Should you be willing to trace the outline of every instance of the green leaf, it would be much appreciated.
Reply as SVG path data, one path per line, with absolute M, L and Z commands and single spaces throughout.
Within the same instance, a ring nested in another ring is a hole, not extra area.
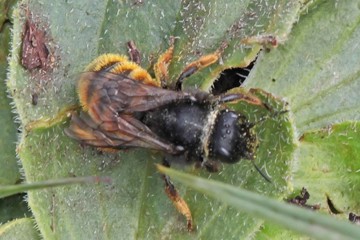
M 320 203 L 322 207 L 325 211 L 333 211 L 329 205 L 328 200 L 329 198 L 332 204 L 339 213 L 335 216 L 339 218 L 347 219 L 350 212 L 360 213 L 360 208 L 358 203 L 359 195 L 357 188 L 360 181 L 360 173 L 359 175 L 360 163 L 359 159 L 360 153 L 360 126 L 359 122 L 346 122 L 341 124 L 330 126 L 328 128 L 312 132 L 305 133 L 301 139 L 301 144 L 296 153 L 297 156 L 301 156 L 301 160 L 295 170 L 294 177 L 294 184 L 298 189 L 305 185 L 311 195 L 311 202 Z
M 296 232 L 286 229 L 285 229 L 279 225 L 273 224 L 275 223 L 270 223 L 270 221 L 266 221 L 259 232 L 256 233 L 256 239 L 258 240 L 277 239 L 298 239 L 300 240 L 305 239 L 303 240 L 309 239 L 309 237 L 305 235 L 301 234 L 297 234 Z
M 35 223 L 33 219 L 27 218 L 24 218 L 20 219 L 14 220 L 3 225 L 0 225 L 0 238 L 3 240 L 10 240 L 23 239 L 34 240 L 41 239 L 38 232 L 35 227 Z
M 272 36 L 280 42 L 285 41 L 290 30 L 297 17 L 297 12 L 300 6 L 299 2 L 293 1 L 244 1 L 240 2 L 235 0 L 229 1 L 194 1 L 188 0 L 183 3 L 184 8 L 180 12 L 179 24 L 176 26 L 174 35 L 179 38 L 176 46 L 174 60 L 170 68 L 173 79 L 177 79 L 178 75 L 187 63 L 195 60 L 200 56 L 211 53 L 220 48 L 223 43 L 228 45 L 221 57 L 221 61 L 202 71 L 195 74 L 186 81 L 184 85 L 186 87 L 198 86 L 204 90 L 209 91 L 213 83 L 224 69 L 238 67 L 244 67 L 248 65 L 255 59 L 261 47 L 243 44 L 242 41 L 246 38 L 266 36 Z
M 325 127 L 328 125 L 348 120 L 358 121 L 360 117 L 360 103 L 359 99 L 360 79 L 358 60 L 359 53 L 358 40 L 360 36 L 360 29 L 359 25 L 360 19 L 359 1 L 353 1 L 349 2 L 315 1 L 302 17 L 294 28 L 285 45 L 266 53 L 260 55 L 256 65 L 246 83 L 246 87 L 259 87 L 278 96 L 285 98 L 289 102 L 299 136 L 306 131 Z
M 288 102 L 293 115 L 294 123 L 300 142 L 294 158 L 292 167 L 295 192 L 299 192 L 302 187 L 306 187 L 310 193 L 309 204 L 320 204 L 322 212 L 331 212 L 328 199 L 340 213 L 335 216 L 346 220 L 350 212 L 359 213 L 358 198 L 357 190 L 353 190 L 359 182 L 358 172 L 359 166 L 359 148 L 358 144 L 360 136 L 358 132 L 360 85 L 358 59 L 360 49 L 357 45 L 360 33 L 359 22 L 360 18 L 359 1 L 335 3 L 328 1 L 315 1 L 304 12 L 285 45 L 260 56 L 256 65 L 246 83 L 247 87 L 260 87 L 278 96 L 284 97 Z M 275 230 L 271 236 L 281 236 L 281 231 Z M 267 229 L 272 226 L 264 226 Z
M 44 238 L 127 238 L 225 238 L 251 237 L 261 228 L 262 221 L 244 214 L 240 216 L 230 208 L 182 186 L 176 185 L 190 206 L 198 230 L 194 233 L 186 233 L 184 219 L 176 211 L 163 193 L 163 184 L 152 163 L 161 161 L 161 154 L 143 150 L 122 151 L 118 154 L 101 154 L 94 149 L 81 146 L 64 135 L 63 130 L 67 125 L 66 112 L 77 104 L 77 97 L 74 89 L 76 77 L 93 58 L 104 52 L 115 52 L 126 53 L 125 42 L 133 40 L 142 54 L 142 65 L 149 69 L 159 55 L 167 49 L 170 35 L 177 37 L 174 60 L 170 67 L 170 75 L 174 81 L 184 66 L 201 55 L 212 53 L 225 42 L 229 46 L 225 51 L 219 64 L 214 64 L 186 80 L 185 88 L 197 86 L 208 91 L 216 77 L 225 68 L 245 66 L 255 58 L 262 46 L 241 44 L 244 38 L 271 35 L 285 45 L 259 55 L 256 65 L 246 83 L 247 87 L 261 88 L 272 94 L 257 90 L 252 91 L 276 112 L 290 108 L 290 112 L 258 122 L 256 130 L 261 144 L 257 154 L 256 163 L 272 177 L 274 184 L 269 185 L 255 172 L 251 164 L 244 161 L 235 165 L 225 165 L 220 173 L 214 174 L 188 169 L 192 174 L 225 182 L 280 199 L 288 195 L 292 176 L 297 159 L 309 158 L 296 148 L 294 135 L 300 136 L 308 131 L 346 120 L 358 120 L 359 87 L 357 62 L 348 56 L 357 56 L 358 23 L 359 15 L 357 1 L 345 2 L 315 1 L 308 11 L 304 11 L 292 34 L 288 35 L 299 9 L 298 1 L 254 1 L 213 1 L 150 1 L 131 3 L 103 3 L 61 2 L 31 3 L 27 6 L 40 30 L 46 32 L 46 43 L 50 50 L 49 67 L 43 71 L 38 69 L 30 71 L 19 66 L 20 50 L 24 20 L 29 16 L 20 9 L 15 12 L 15 24 L 8 86 L 13 96 L 24 130 L 18 149 L 28 181 L 38 181 L 69 176 L 102 175 L 112 177 L 114 183 L 104 186 L 76 186 L 45 190 L 29 193 L 29 204 Z M 269 111 L 238 102 L 230 107 L 244 113 L 252 122 L 271 115 Z M 32 94 L 39 97 L 37 105 L 30 104 Z M 295 188 L 300 188 L 301 181 L 295 180 Z M 57 231 L 52 231 L 49 221 L 57 227 Z M 284 97 L 289 105 L 285 101 L 273 96 Z M 214 226 L 222 231 L 214 231 Z
M 23 192 L 37 189 L 41 189 L 59 186 L 69 185 L 71 184 L 88 183 L 92 183 L 104 181 L 109 182 L 109 178 L 89 177 L 78 177 L 74 178 L 69 178 L 57 179 L 40 182 L 28 183 L 13 185 L 8 185 L 0 186 L 0 198 L 6 197 Z
M 32 215 L 25 200 L 26 195 L 24 194 L 19 194 L 5 198 L 1 198 L 0 201 L 0 223 L 5 223 L 8 221 L 18 218 L 24 217 L 28 217 L 32 216 Z
M 310 193 L 310 199 L 307 204 L 320 204 L 320 211 L 327 213 L 333 211 L 329 205 L 328 198 L 332 202 L 332 206 L 336 209 L 337 213 L 332 214 L 334 218 L 343 219 L 348 219 L 350 212 L 359 213 L 360 209 L 358 204 L 359 194 L 357 183 L 359 182 L 360 161 L 357 160 L 360 155 L 360 145 L 359 122 L 344 122 L 324 129 L 306 133 L 301 137 L 301 144 L 296 153 L 296 157 L 301 159 L 294 170 L 294 184 L 295 188 L 299 189 L 305 186 Z M 270 224 L 266 224 L 261 232 L 257 237 L 266 239 L 279 237 L 285 238 L 284 233 L 291 237 L 291 233 L 278 229 Z
M 0 160 L 0 189 L 3 185 L 12 184 L 17 184 L 20 180 L 20 174 L 18 161 L 15 150 L 16 149 L 17 131 L 18 126 L 14 122 L 15 115 L 12 112 L 12 108 L 10 104 L 11 101 L 8 97 L 5 81 L 6 78 L 8 65 L 7 58 L 9 54 L 12 22 L 10 17 L 13 6 L 16 1 L 10 0 L 1 1 L 0 8 L 0 86 L 0 123 L 1 127 L 0 132 L 0 151 L 1 155 Z M 33 215 L 29 211 L 27 204 L 24 199 L 24 195 L 18 195 L 0 199 L 0 224 L 20 217 L 29 216 Z M 1 239 L 4 239 L 4 234 L 0 233 Z
M 14 184 L 20 180 L 20 173 L 18 167 L 15 150 L 17 137 L 17 126 L 14 122 L 14 115 L 11 111 L 10 100 L 7 95 L 5 80 L 8 66 L 7 59 L 9 53 L 11 25 L 9 21 L 9 11 L 13 1 L 5 1 L 0 7 L 0 81 L 0 126 L 2 126 L 0 130 L 0 150 L 1 154 L 0 161 L 0 185 L 10 184 Z
M 348 222 L 342 221 L 338 221 L 328 216 L 321 215 L 309 210 L 304 209 L 288 204 L 279 202 L 261 195 L 229 185 L 214 181 L 200 178 L 173 170 L 159 165 L 158 167 L 160 171 L 168 175 L 178 181 L 216 199 L 220 200 L 245 212 L 267 219 L 273 223 L 277 223 L 283 226 L 301 233 L 305 233 L 312 237 L 320 239 L 357 239 L 360 235 L 360 228 Z

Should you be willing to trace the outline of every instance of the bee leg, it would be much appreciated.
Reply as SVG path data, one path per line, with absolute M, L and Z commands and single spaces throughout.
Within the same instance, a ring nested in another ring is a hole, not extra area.
M 213 53 L 200 57 L 199 59 L 187 65 L 182 72 L 177 80 L 175 87 L 175 90 L 181 90 L 182 84 L 184 80 L 193 74 L 200 70 L 213 64 L 218 61 L 225 48 L 227 47 L 227 42 L 226 44 L 225 42 L 221 44 L 220 48 Z
M 263 107 L 268 110 L 271 111 L 272 111 L 271 107 L 269 106 L 260 99 L 254 95 L 250 93 L 236 93 L 232 94 L 224 94 L 220 96 L 220 99 L 217 95 L 216 97 L 218 98 L 217 101 L 220 104 L 229 102 L 233 102 L 244 101 L 252 105 Z
M 177 80 L 175 88 L 175 90 L 181 90 L 182 84 L 184 80 L 196 72 L 214 63 L 218 60 L 220 56 L 217 51 L 216 53 L 206 55 L 201 57 L 197 60 L 187 65 L 182 72 Z
M 131 61 L 134 62 L 139 65 L 141 64 L 141 57 L 140 53 L 135 44 L 134 41 L 129 41 L 128 43 L 127 41 L 128 52 Z
M 162 177 L 165 183 L 165 192 L 168 197 L 172 202 L 177 210 L 186 218 L 187 222 L 187 227 L 188 231 L 192 231 L 194 226 L 193 225 L 192 215 L 187 203 L 186 202 L 179 194 L 175 187 L 168 176 L 163 174 Z M 169 167 L 171 167 L 170 166 L 169 162 L 165 159 L 164 158 L 163 164 L 164 166 Z
M 154 71 L 156 80 L 159 82 L 160 82 L 162 87 L 165 88 L 167 87 L 167 81 L 169 80 L 168 71 L 168 67 L 173 56 L 174 46 L 174 37 L 170 37 L 170 45 L 168 49 L 161 55 L 160 56 L 154 66 Z
M 219 162 L 210 160 L 209 159 L 205 161 L 197 161 L 194 166 L 196 167 L 194 168 L 205 168 L 208 172 L 212 173 L 219 172 L 221 170 L 221 166 L 220 166 Z
M 253 90 L 254 89 L 250 89 L 250 92 L 246 93 L 223 94 L 219 96 L 214 96 L 214 97 L 213 101 L 219 104 L 230 102 L 244 101 L 252 105 L 254 105 L 265 108 L 267 110 L 271 113 L 271 117 L 275 117 L 277 116 L 288 112 L 288 110 L 276 111 L 270 106 L 266 103 L 265 103 L 260 99 L 256 96 L 252 94 Z
M 279 43 L 279 39 L 274 35 L 256 35 L 258 36 L 253 36 L 247 37 L 241 40 L 242 45 L 243 44 L 250 45 L 256 44 L 261 45 L 263 49 L 268 50 L 272 49 L 277 47 Z
M 219 172 L 221 168 L 219 162 L 208 160 L 204 162 L 203 162 L 202 166 L 209 172 L 212 173 Z

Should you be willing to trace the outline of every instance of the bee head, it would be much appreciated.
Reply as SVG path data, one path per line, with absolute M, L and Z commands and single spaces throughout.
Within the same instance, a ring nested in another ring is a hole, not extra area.
M 253 129 L 254 124 L 250 123 L 244 116 L 240 115 L 233 111 L 225 110 L 221 110 L 218 115 L 216 122 L 214 126 L 212 135 L 209 146 L 209 153 L 211 158 L 226 163 L 236 163 L 242 159 L 246 159 L 253 160 L 255 156 L 255 152 L 258 145 L 257 138 L 255 133 Z

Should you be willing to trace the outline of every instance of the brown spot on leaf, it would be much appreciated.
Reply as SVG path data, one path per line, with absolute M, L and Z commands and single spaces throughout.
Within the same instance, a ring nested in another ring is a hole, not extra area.
M 59 46 L 56 44 L 51 36 L 51 32 L 48 19 L 42 14 L 37 14 L 31 11 L 30 10 L 28 5 L 24 4 L 19 6 L 23 10 L 24 24 L 21 49 L 20 63 L 28 72 L 27 78 L 28 82 L 27 87 L 30 92 L 30 98 L 29 102 L 34 106 L 38 104 L 39 97 L 50 88 L 55 89 L 54 85 L 48 85 L 53 83 L 54 78 L 53 71 L 59 66 L 60 58 L 57 54 Z
M 349 221 L 358 225 L 360 225 L 360 216 L 359 216 L 354 213 L 350 212 L 349 215 L 348 220 L 349 218 Z
M 290 204 L 298 205 L 298 206 L 307 208 L 313 210 L 319 210 L 320 208 L 320 204 L 311 205 L 307 204 L 308 199 L 309 201 L 310 195 L 306 188 L 303 187 L 299 195 L 298 195 L 293 198 L 287 200 L 287 202 L 292 203 Z
M 31 96 L 32 100 L 31 98 L 32 102 L 31 100 L 32 104 L 33 105 L 35 105 L 33 106 L 37 105 L 38 101 L 38 97 L 39 97 L 37 93 L 33 93 Z
M 35 68 L 45 68 L 48 63 L 49 51 L 46 45 L 45 31 L 41 29 L 32 21 L 30 17 L 28 17 L 25 23 L 25 28 L 23 37 L 22 48 L 21 63 L 26 69 L 31 70 Z

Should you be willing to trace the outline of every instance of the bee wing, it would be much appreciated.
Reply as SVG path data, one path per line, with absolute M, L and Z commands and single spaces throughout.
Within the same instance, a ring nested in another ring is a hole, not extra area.
M 81 112 L 79 117 L 76 113 L 72 115 L 70 127 L 65 129 L 65 133 L 70 137 L 88 145 L 89 145 L 101 148 L 111 148 L 118 149 L 136 147 L 149 148 L 175 154 L 182 150 L 178 147 L 163 141 L 144 124 L 130 115 L 126 114 L 120 114 L 115 121 L 104 122 L 99 125 L 86 113 Z
M 174 91 L 161 88 L 145 84 L 140 81 L 129 78 L 124 75 L 111 73 L 104 71 L 97 72 L 87 72 L 82 74 L 79 81 L 79 88 L 80 100 L 85 109 L 89 112 L 90 116 L 95 120 L 104 121 L 113 121 L 113 117 L 121 113 L 127 113 L 142 112 L 157 108 L 178 100 L 188 99 L 195 100 L 195 98 L 189 93 Z

